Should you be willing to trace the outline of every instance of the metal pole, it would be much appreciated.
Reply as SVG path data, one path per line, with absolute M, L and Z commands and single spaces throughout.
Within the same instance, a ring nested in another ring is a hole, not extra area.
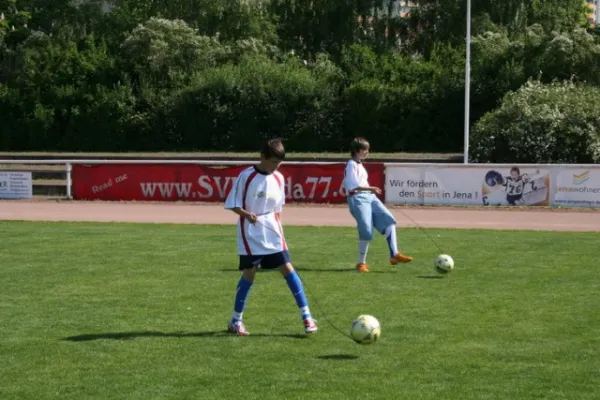
M 471 0 L 467 0 L 466 30 L 466 51 L 465 74 L 465 88 L 464 123 L 464 164 L 469 164 L 469 137 L 470 103 L 470 73 L 471 43 Z

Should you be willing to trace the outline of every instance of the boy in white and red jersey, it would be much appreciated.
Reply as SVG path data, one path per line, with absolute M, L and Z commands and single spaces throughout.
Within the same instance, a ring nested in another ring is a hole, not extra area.
M 398 250 L 396 234 L 396 221 L 394 217 L 376 195 L 381 193 L 381 189 L 370 185 L 368 181 L 368 173 L 361 162 L 369 155 L 370 144 L 366 139 L 358 137 L 351 142 L 351 158 L 346 164 L 344 179 L 344 186 L 347 192 L 347 202 L 351 214 L 357 222 L 359 241 L 359 255 L 356 270 L 360 272 L 369 272 L 366 260 L 370 242 L 373 238 L 373 230 L 375 229 L 385 236 L 390 253 L 390 262 L 393 266 L 399 263 L 407 263 L 412 261 L 412 257 L 404 255 Z
M 231 210 L 240 216 L 237 226 L 237 249 L 239 256 L 239 269 L 243 272 L 237 286 L 233 313 L 228 328 L 230 332 L 243 336 L 249 334 L 242 321 L 243 311 L 259 265 L 265 269 L 278 268 L 284 277 L 299 307 L 306 334 L 317 332 L 317 327 L 310 311 L 301 280 L 292 264 L 279 215 L 285 202 L 284 178 L 277 169 L 285 157 L 285 149 L 280 139 L 273 139 L 266 142 L 261 151 L 261 160 L 259 164 L 245 169 L 239 175 L 226 200 L 225 208 Z

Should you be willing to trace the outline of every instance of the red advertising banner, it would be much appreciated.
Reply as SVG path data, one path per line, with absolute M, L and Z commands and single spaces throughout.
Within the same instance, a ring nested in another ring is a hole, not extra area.
M 223 202 L 230 191 L 239 173 L 250 165 L 224 167 L 192 164 L 118 164 L 73 165 L 72 174 L 72 192 L 74 199 L 87 200 L 188 201 Z M 337 203 L 345 202 L 346 194 L 342 186 L 344 174 L 345 162 L 334 164 L 298 164 L 282 165 L 279 170 L 285 178 L 286 194 L 286 202 Z M 383 163 L 365 163 L 371 185 L 384 189 L 385 183 Z M 380 198 L 384 198 L 383 192 Z

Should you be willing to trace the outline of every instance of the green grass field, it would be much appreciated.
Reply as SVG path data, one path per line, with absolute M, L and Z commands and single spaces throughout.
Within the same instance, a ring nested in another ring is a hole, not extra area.
M 379 236 L 368 253 L 373 273 L 360 275 L 353 270 L 355 259 L 355 230 L 347 228 L 287 227 L 286 233 L 296 265 L 306 283 L 310 304 L 321 328 L 318 334 L 306 339 L 293 298 L 278 272 L 259 273 L 244 316 L 252 337 L 231 337 L 224 332 L 232 307 L 238 275 L 233 226 L 0 222 L 0 399 L 270 399 L 600 399 L 600 313 L 598 309 L 599 284 L 596 261 L 600 242 L 598 234 L 430 230 L 431 234 L 456 261 L 456 271 L 443 278 L 435 274 L 431 265 L 438 251 L 419 230 L 399 230 L 402 248 L 417 258 L 412 265 L 389 266 L 384 240 Z M 346 331 L 353 318 L 364 312 L 376 316 L 382 324 L 382 339 L 373 346 L 360 346 L 339 334 L 325 321 L 324 311 L 332 322 Z

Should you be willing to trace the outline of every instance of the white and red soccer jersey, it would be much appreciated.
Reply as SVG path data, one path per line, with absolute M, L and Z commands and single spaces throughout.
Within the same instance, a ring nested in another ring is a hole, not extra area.
M 344 187 L 349 194 L 358 187 L 366 187 L 370 186 L 368 180 L 368 174 L 362 163 L 357 162 L 352 159 L 347 162 L 345 170 L 344 177 Z
M 240 218 L 237 224 L 237 249 L 239 255 L 267 255 L 287 250 L 287 245 L 285 240 L 282 226 L 278 215 L 282 210 L 285 200 L 284 178 L 280 172 L 276 171 L 270 175 L 258 170 L 255 166 L 242 170 L 225 202 L 225 209 L 241 208 L 258 216 L 258 221 L 252 225 L 246 218 Z

